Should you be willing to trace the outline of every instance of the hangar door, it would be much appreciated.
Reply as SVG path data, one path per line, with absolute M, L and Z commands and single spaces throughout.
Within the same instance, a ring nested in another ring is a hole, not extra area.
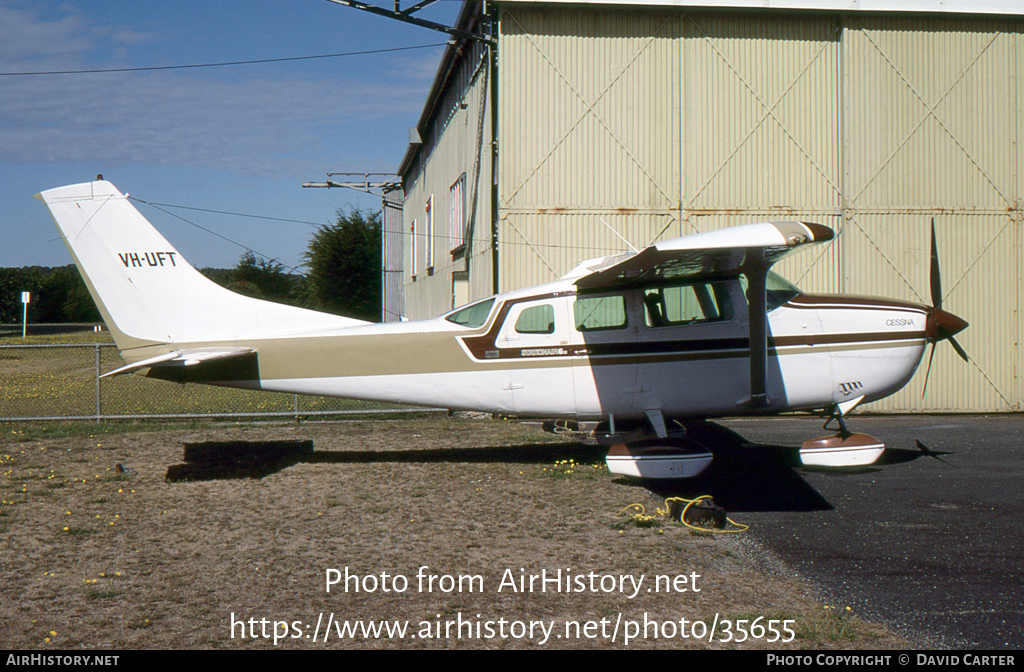
M 946 343 L 938 346 L 926 392 L 923 387 L 927 356 L 914 380 L 899 393 L 869 407 L 885 411 L 995 411 L 1022 410 L 1022 248 L 1020 158 L 1017 150 L 1022 104 L 1017 78 L 1021 62 L 1021 33 L 1015 20 L 919 18 L 852 13 L 827 15 L 687 13 L 683 28 L 683 78 L 681 126 L 682 233 L 755 221 L 792 218 L 826 224 L 839 234 L 832 243 L 809 254 L 795 255 L 776 269 L 806 290 L 883 296 L 932 304 L 929 286 L 930 226 L 934 218 L 942 268 L 943 307 L 971 322 L 970 329 L 957 337 L 973 359 L 965 364 Z

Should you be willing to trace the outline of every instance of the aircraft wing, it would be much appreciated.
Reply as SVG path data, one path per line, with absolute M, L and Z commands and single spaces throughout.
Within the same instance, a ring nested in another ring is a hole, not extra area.
M 251 355 L 256 350 L 240 347 L 226 347 L 224 348 L 183 349 L 177 350 L 141 360 L 103 374 L 99 378 L 104 378 L 133 372 L 144 368 L 167 367 L 195 366 L 209 362 Z
M 659 242 L 624 260 L 579 278 L 575 283 L 580 290 L 594 290 L 619 287 L 648 282 L 693 278 L 724 277 L 758 269 L 766 269 L 785 256 L 808 244 L 826 242 L 834 237 L 833 230 L 821 225 L 791 221 L 743 225 L 681 237 Z

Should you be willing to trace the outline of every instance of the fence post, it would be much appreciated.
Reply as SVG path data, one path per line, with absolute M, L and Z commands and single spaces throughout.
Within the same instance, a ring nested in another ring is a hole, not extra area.
M 94 343 L 95 361 L 95 374 L 96 378 L 95 383 L 95 400 L 96 422 L 101 422 L 101 405 L 100 382 L 100 343 Z

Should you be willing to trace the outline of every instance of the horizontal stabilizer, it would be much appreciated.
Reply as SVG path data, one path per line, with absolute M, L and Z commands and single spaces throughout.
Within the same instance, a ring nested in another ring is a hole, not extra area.
M 253 354 L 255 350 L 248 348 L 207 348 L 205 349 L 192 349 L 178 350 L 145 359 L 119 368 L 101 375 L 100 379 L 129 373 L 145 368 L 176 366 L 194 366 L 208 362 L 241 357 Z

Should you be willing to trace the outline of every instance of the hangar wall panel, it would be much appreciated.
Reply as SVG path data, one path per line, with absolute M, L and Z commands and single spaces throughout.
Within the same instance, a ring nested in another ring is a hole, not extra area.
M 847 200 L 852 208 L 1007 209 L 1017 196 L 1016 167 L 1010 156 L 1010 139 L 1018 122 L 1013 112 L 1015 72 L 1013 54 L 1018 35 L 1005 32 L 1008 24 L 977 19 L 888 19 L 854 16 L 847 19 L 845 62 L 844 66 L 848 173 Z
M 667 214 L 637 213 L 625 214 L 610 212 L 576 210 L 568 213 L 506 213 L 500 223 L 501 278 L 512 287 L 521 287 L 557 280 L 583 261 L 629 250 L 631 245 L 639 250 L 660 239 L 678 236 L 678 220 L 675 213 Z
M 681 84 L 680 57 L 681 15 L 672 11 L 637 12 L 524 9 L 512 8 L 501 12 L 499 123 L 501 168 L 499 172 L 501 264 L 499 275 L 503 291 L 559 278 L 583 260 L 630 249 L 612 230 L 639 249 L 663 237 L 679 236 L 679 208 L 681 203 L 679 113 Z
M 685 128 L 685 208 L 692 210 L 774 209 L 776 219 L 785 218 L 787 211 L 818 209 L 832 215 L 840 205 L 838 113 L 839 26 L 836 18 L 718 14 L 686 14 L 684 111 L 681 121 Z
M 1014 244 L 1015 226 L 1007 216 L 954 214 L 936 217 L 937 243 L 942 269 L 943 308 L 967 320 L 971 326 L 956 337 L 973 361 L 965 364 L 948 343 L 938 343 L 926 391 L 923 384 L 928 360 L 927 353 L 914 379 L 897 394 L 869 406 L 873 411 L 930 411 L 1011 410 L 1014 404 L 1017 323 L 1010 298 L 994 288 L 1006 285 L 1007 277 L 1017 274 L 1019 265 Z M 849 293 L 885 296 L 930 305 L 929 273 L 930 261 L 930 226 L 915 214 L 864 215 L 848 221 L 843 235 L 844 255 L 850 261 L 844 265 Z
M 404 222 L 404 192 L 399 188 L 385 192 L 382 198 L 383 220 L 382 271 L 383 311 L 382 320 L 386 322 L 399 321 L 405 313 L 404 300 L 404 248 L 403 239 L 406 229 Z

